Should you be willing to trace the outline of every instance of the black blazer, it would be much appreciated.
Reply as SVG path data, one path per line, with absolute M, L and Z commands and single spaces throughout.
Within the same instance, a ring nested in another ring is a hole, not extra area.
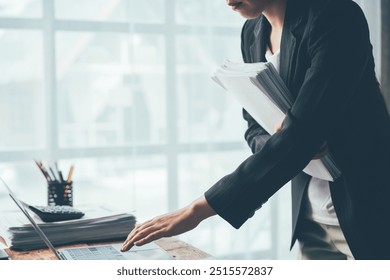
M 221 179 L 205 193 L 206 200 L 217 213 L 237 229 L 280 188 L 292 179 L 293 229 L 292 246 L 299 233 L 299 214 L 302 198 L 311 177 L 301 172 L 325 141 L 342 172 L 342 176 L 330 185 L 331 195 L 339 222 L 353 255 L 357 259 L 390 259 L 390 119 L 384 103 L 374 71 L 374 64 L 367 23 L 359 6 L 351 0 L 288 0 L 281 43 L 280 74 L 296 100 L 284 121 L 281 131 L 271 136 L 244 110 L 244 117 L 249 124 L 245 137 L 254 154 L 244 161 L 235 171 Z M 245 63 L 265 61 L 266 44 L 269 37 L 270 26 L 265 17 L 261 16 L 256 19 L 246 21 L 242 33 L 242 50 Z

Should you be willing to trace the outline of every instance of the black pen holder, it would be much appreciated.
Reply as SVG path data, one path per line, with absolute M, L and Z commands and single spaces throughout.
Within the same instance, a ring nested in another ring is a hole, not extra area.
M 48 205 L 51 206 L 60 205 L 64 205 L 73 206 L 73 181 L 69 182 L 66 181 L 64 182 L 53 181 L 48 183 Z

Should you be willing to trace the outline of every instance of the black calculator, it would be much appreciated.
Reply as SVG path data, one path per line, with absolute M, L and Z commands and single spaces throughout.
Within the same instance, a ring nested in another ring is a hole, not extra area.
M 34 206 L 28 205 L 29 209 L 36 213 L 42 221 L 47 222 L 63 221 L 68 220 L 78 219 L 84 216 L 86 214 L 85 213 L 71 206 L 62 206 L 58 205 L 54 206 Z

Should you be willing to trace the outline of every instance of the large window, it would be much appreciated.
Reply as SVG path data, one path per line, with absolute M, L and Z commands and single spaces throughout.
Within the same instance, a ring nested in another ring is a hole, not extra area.
M 33 204 L 45 204 L 47 195 L 44 179 L 32 159 L 41 159 L 48 164 L 57 161 L 62 170 L 67 171 L 71 164 L 75 164 L 74 182 L 75 205 L 97 203 L 134 212 L 139 221 L 182 207 L 198 197 L 220 178 L 233 170 L 250 154 L 243 137 L 246 125 L 241 116 L 241 109 L 233 99 L 209 79 L 212 73 L 224 59 L 240 61 L 240 31 L 244 20 L 236 13 L 232 12 L 223 0 L 0 0 L 0 114 L 2 135 L 0 139 L 0 174 L 16 191 L 21 198 Z M 216 216 L 201 224 L 195 231 L 182 235 L 181 238 L 219 258 L 295 258 L 295 254 L 288 251 L 291 231 L 290 194 L 287 185 L 238 231 Z M 0 190 L 0 208 L 13 207 L 4 192 Z M 374 47 L 380 46 L 374 29 Z

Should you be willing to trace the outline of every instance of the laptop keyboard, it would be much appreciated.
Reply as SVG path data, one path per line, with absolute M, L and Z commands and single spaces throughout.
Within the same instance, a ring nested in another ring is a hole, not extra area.
M 125 258 L 120 252 L 113 247 L 111 246 L 101 246 L 97 247 L 77 248 L 67 249 L 68 252 L 74 260 L 124 260 Z

